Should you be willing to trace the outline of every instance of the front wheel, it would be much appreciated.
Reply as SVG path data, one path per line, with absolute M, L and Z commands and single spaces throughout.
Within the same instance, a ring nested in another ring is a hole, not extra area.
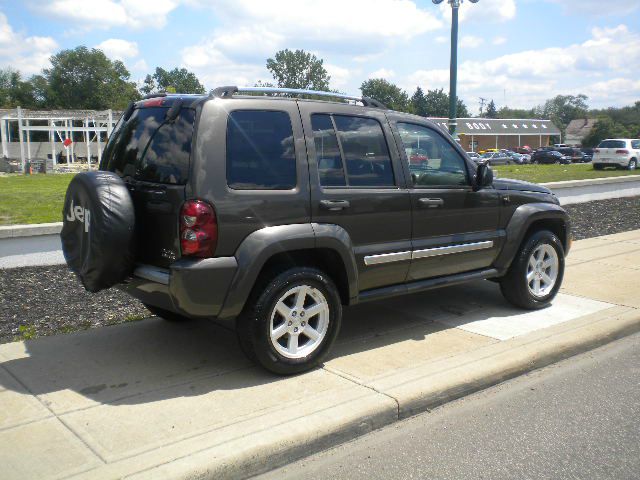
M 500 281 L 501 290 L 506 299 L 516 306 L 527 309 L 539 309 L 548 306 L 556 295 L 561 285 L 564 273 L 564 248 L 556 235 L 545 229 L 532 234 L 523 244 L 507 273 Z
M 337 336 L 341 325 L 342 307 L 338 291 L 332 280 L 322 271 L 309 267 L 295 267 L 281 273 L 271 280 L 258 286 L 243 313 L 237 320 L 237 330 L 238 340 L 245 354 L 271 372 L 282 375 L 294 374 L 309 370 L 320 364 L 329 351 Z
M 601 164 L 593 164 L 593 169 L 596 170 L 601 170 L 603 169 L 603 165 Z

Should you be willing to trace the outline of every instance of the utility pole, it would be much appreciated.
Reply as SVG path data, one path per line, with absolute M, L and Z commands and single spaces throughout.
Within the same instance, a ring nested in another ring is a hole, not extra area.
M 447 0 L 451 7 L 452 11 L 451 42 L 450 74 L 449 109 L 449 133 L 456 139 L 457 121 L 457 66 L 458 34 L 458 12 L 463 0 Z M 433 3 L 437 5 L 445 0 L 432 0 Z M 480 0 L 468 0 L 473 3 L 476 3 Z
M 482 117 L 483 113 L 484 106 L 486 102 L 487 99 L 482 97 L 479 97 L 480 109 L 480 117 Z

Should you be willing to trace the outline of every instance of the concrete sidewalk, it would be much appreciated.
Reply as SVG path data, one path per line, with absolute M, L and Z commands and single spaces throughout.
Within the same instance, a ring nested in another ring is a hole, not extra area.
M 528 371 L 640 330 L 640 230 L 576 242 L 570 255 L 563 291 L 551 308 L 538 312 L 525 312 L 508 307 L 494 282 L 481 282 L 346 309 L 343 330 L 325 367 L 297 377 L 278 378 L 252 365 L 240 354 L 232 331 L 210 322 L 169 323 L 154 318 L 135 323 L 0 346 L 0 479 L 53 478 L 235 478 L 255 474 Z

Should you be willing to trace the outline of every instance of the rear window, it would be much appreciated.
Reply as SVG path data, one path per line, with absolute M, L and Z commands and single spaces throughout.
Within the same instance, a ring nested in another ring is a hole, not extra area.
M 626 146 L 626 142 L 622 140 L 605 140 L 600 143 L 598 147 L 601 148 L 625 148 Z
M 121 176 L 130 176 L 138 180 L 161 183 L 176 184 L 186 184 L 188 177 L 195 111 L 190 109 L 182 109 L 174 121 L 168 122 L 165 119 L 168 108 L 159 107 L 135 109 L 129 119 L 115 130 L 105 150 L 102 169 L 114 172 Z
M 242 110 L 230 112 L 227 130 L 227 181 L 229 186 L 234 189 L 293 190 L 297 183 L 296 162 L 292 128 L 289 114 L 281 111 L 261 111 Z

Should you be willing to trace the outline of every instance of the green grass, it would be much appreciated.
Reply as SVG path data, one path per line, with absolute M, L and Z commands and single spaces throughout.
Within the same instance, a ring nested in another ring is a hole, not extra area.
M 62 221 L 62 211 L 66 189 L 74 174 L 38 174 L 29 176 L 21 175 L 10 175 L 0 177 L 0 225 L 29 224 L 56 222 Z
M 621 170 L 608 168 L 604 170 L 594 170 L 592 164 L 585 164 L 557 165 L 523 165 L 493 166 L 492 168 L 498 178 L 506 178 L 529 181 L 536 183 L 541 183 L 561 181 L 599 178 L 640 174 L 637 170 L 635 171 Z

